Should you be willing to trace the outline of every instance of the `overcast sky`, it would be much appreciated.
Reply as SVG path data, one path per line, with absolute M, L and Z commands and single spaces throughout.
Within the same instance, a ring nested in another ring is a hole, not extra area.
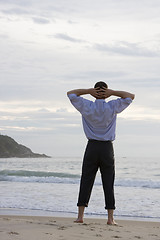
M 89 88 L 94 86 L 95 82 L 101 80 L 106 81 L 110 89 L 129 91 L 135 93 L 136 97 L 131 106 L 119 115 L 117 123 L 117 136 L 114 144 L 117 156 L 154 156 L 159 157 L 160 153 L 159 143 L 160 139 L 160 52 L 160 0 L 83 0 L 79 1 L 73 0 L 0 0 L 0 133 L 11 136 L 18 142 L 29 147 L 35 152 L 44 153 L 54 156 L 82 156 L 86 143 L 86 139 L 83 133 L 80 116 L 71 105 L 66 95 L 66 91 L 77 88 Z

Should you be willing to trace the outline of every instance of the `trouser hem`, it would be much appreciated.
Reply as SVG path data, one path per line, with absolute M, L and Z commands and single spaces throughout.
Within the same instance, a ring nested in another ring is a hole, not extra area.
M 77 205 L 78 207 L 83 206 L 84 207 L 88 207 L 88 204 L 86 203 L 77 203 Z
M 111 210 L 109 209 L 114 210 L 117 208 L 113 207 L 105 207 L 106 210 Z

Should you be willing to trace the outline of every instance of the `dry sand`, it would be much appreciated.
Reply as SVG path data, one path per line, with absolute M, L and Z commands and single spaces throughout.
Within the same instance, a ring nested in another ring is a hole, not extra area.
M 117 220 L 118 226 L 108 226 L 105 219 L 85 219 L 84 224 L 79 224 L 72 222 L 75 220 L 72 218 L 56 217 L 22 216 L 0 216 L 0 240 L 38 240 L 73 240 L 88 239 L 92 240 L 96 239 L 104 239 L 108 240 L 113 239 L 118 239 L 127 240 L 131 239 L 156 240 L 160 240 L 160 222 L 148 222 L 125 220 Z

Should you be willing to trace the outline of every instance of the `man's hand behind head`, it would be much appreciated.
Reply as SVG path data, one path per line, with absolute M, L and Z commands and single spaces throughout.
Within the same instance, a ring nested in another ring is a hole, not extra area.
M 89 94 L 97 99 L 101 98 L 100 93 L 101 91 L 99 87 L 95 88 L 90 88 L 89 90 Z
M 100 88 L 99 94 L 101 98 L 105 99 L 111 96 L 112 96 L 113 92 L 114 91 L 105 87 L 104 86 L 101 90 Z
M 101 87 L 97 87 L 97 88 L 92 89 L 90 94 L 97 99 L 105 99 L 111 96 L 113 92 L 114 91 L 105 87 L 99 88 Z

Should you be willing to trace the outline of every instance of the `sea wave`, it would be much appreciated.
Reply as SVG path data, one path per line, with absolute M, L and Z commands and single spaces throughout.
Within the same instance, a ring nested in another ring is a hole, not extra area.
M 50 183 L 67 183 L 74 184 L 79 182 L 79 180 L 80 176 L 75 174 L 66 173 L 60 172 L 53 172 L 37 171 L 19 170 L 3 170 L 1 171 L 0 172 L 0 181 L 22 182 L 31 182 Z
M 10 176 L 27 177 L 52 177 L 69 178 L 78 178 L 79 176 L 79 175 L 67 173 L 57 172 L 52 172 L 40 171 L 36 171 L 20 170 L 3 170 L 1 171 L 0 172 L 0 177 L 3 176 Z
M 80 181 L 80 175 L 76 174 L 67 173 L 59 172 L 52 172 L 38 171 L 18 170 L 3 170 L 1 171 L 0 172 L 0 181 L 19 182 L 32 182 L 47 183 L 51 183 L 74 184 L 78 184 Z M 122 187 L 133 187 L 146 188 L 159 189 L 160 187 L 160 181 L 156 181 L 143 179 L 116 179 L 115 184 L 115 186 Z M 101 179 L 97 178 L 95 182 L 95 185 L 101 185 Z
M 159 189 L 160 187 L 160 181 L 156 181 L 143 179 L 119 179 L 115 181 L 115 185 L 117 186 L 124 187 L 135 187 L 146 188 Z

